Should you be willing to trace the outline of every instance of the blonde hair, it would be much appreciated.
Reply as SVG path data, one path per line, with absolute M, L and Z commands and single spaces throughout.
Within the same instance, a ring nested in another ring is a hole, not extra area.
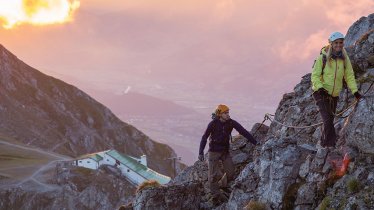
M 325 47 L 325 52 L 327 49 L 326 56 L 327 63 L 331 68 L 331 63 L 332 51 L 332 47 L 330 43 L 329 45 Z M 347 60 L 348 62 L 348 54 L 345 49 L 344 46 L 342 50 L 343 55 L 344 65 L 344 69 L 345 69 L 347 65 L 346 64 Z

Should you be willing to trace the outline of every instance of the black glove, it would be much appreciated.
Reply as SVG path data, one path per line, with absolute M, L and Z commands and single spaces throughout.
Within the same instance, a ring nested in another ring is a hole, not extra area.
M 198 157 L 199 162 L 200 161 L 204 161 L 204 155 L 202 154 L 201 153 Z
M 320 88 L 316 91 L 321 95 L 324 95 L 329 93 L 324 89 L 324 88 Z
M 354 97 L 355 95 L 356 100 L 360 100 L 362 97 L 362 96 L 358 91 L 354 93 Z

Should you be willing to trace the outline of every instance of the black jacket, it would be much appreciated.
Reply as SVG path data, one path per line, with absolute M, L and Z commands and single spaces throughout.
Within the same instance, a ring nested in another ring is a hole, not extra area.
M 218 119 L 214 119 L 209 123 L 207 128 L 202 138 L 200 143 L 199 154 L 203 155 L 204 151 L 207 141 L 208 137 L 210 137 L 209 146 L 209 151 L 214 152 L 223 152 L 229 150 L 229 145 L 230 141 L 231 133 L 234 128 L 243 136 L 249 140 L 252 144 L 256 145 L 258 143 L 251 134 L 236 121 L 231 119 L 227 120 L 228 121 L 223 122 Z

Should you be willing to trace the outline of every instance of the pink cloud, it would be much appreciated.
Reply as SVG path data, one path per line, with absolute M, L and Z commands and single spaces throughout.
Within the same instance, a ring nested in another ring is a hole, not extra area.
M 364 14 L 369 14 L 373 11 L 374 5 L 374 1 L 370 0 L 364 0 L 346 1 L 332 0 L 327 4 L 325 3 L 320 5 L 324 8 L 328 20 L 332 22 L 337 27 L 342 31 L 347 31 L 346 27 L 351 24 Z
M 312 34 L 308 37 L 304 39 L 300 39 L 300 38 L 296 40 L 294 39 L 285 41 L 285 43 L 277 47 L 273 48 L 273 52 L 278 54 L 281 59 L 285 62 L 291 62 L 296 60 L 301 61 L 305 61 L 310 59 L 311 57 L 316 56 L 314 53 L 319 50 L 322 46 L 327 45 L 326 37 L 328 36 L 328 32 L 326 30 L 322 30 Z
M 292 74 L 299 69 L 291 67 L 292 61 L 308 66 L 325 43 L 330 31 L 340 30 L 344 33 L 353 22 L 361 16 L 369 14 L 372 3 L 367 0 L 357 0 L 353 6 L 349 0 L 332 2 L 304 0 L 278 1 L 214 0 L 200 1 L 196 0 L 184 1 L 161 0 L 157 1 L 135 0 L 81 0 L 81 10 L 76 14 L 75 22 L 64 26 L 41 28 L 22 27 L 14 31 L 0 31 L 3 44 L 31 65 L 41 69 L 46 69 L 78 77 L 82 80 L 101 81 L 106 84 L 114 81 L 121 83 L 128 81 L 147 82 L 152 81 L 162 84 L 165 80 L 182 81 L 186 83 L 193 81 L 206 87 L 240 90 L 243 84 L 238 85 L 237 79 L 243 80 L 244 85 L 250 87 L 260 81 L 251 81 L 256 77 L 263 75 L 278 78 L 283 75 L 282 68 L 287 68 L 287 73 Z M 219 81 L 220 85 L 214 85 Z

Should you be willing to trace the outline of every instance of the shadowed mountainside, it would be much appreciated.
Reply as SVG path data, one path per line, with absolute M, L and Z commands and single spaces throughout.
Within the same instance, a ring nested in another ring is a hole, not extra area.
M 50 151 L 74 157 L 85 154 L 112 148 L 129 155 L 138 156 L 145 154 L 150 157 L 149 161 L 150 167 L 162 173 L 171 174 L 172 170 L 171 165 L 166 164 L 164 159 L 175 155 L 172 149 L 168 146 L 155 142 L 134 127 L 119 120 L 111 111 L 77 88 L 64 82 L 39 72 L 21 61 L 2 46 L 0 47 L 0 132 L 27 145 L 32 145 Z

